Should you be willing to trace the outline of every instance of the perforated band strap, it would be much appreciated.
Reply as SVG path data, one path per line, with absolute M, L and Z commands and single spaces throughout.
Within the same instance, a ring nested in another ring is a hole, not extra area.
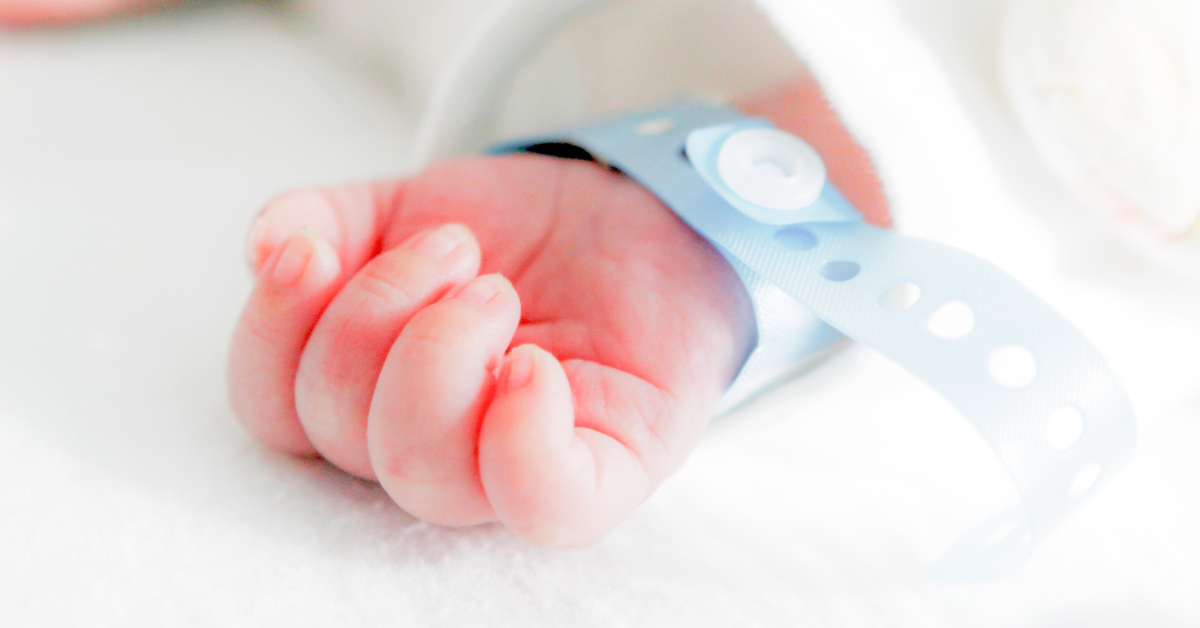
M 931 241 L 900 235 L 845 216 L 842 197 L 828 182 L 811 210 L 819 219 L 783 225 L 763 223 L 734 208 L 716 162 L 723 141 L 740 130 L 770 125 L 722 108 L 688 102 L 673 108 L 624 117 L 571 131 L 557 139 L 580 146 L 645 185 L 728 258 L 774 286 L 838 331 L 889 356 L 935 387 L 976 426 L 1011 473 L 1025 504 L 988 520 L 955 545 L 934 569 L 934 576 L 952 582 L 989 580 L 1007 575 L 1024 563 L 1034 546 L 1054 530 L 1083 497 L 1127 462 L 1135 441 L 1132 407 L 1110 367 L 1079 331 L 1006 273 L 972 255 Z

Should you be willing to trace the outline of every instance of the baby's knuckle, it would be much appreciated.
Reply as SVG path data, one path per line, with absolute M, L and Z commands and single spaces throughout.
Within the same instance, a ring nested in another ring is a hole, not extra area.
M 356 285 L 369 298 L 374 299 L 389 307 L 406 307 L 420 300 L 420 296 L 414 289 L 407 277 L 399 276 L 395 273 L 386 273 L 377 267 L 369 266 L 359 274 Z

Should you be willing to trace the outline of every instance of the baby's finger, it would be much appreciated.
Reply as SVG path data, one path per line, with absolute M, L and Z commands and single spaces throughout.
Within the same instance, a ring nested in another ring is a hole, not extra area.
M 381 484 L 401 507 L 424 520 L 445 525 L 470 525 L 494 519 L 480 482 L 476 454 L 480 418 L 492 396 L 494 375 L 520 319 L 520 301 L 510 282 L 498 275 L 485 275 L 468 283 L 450 297 L 419 312 L 405 327 L 388 356 L 375 391 L 368 422 L 368 439 L 372 465 Z
M 302 348 L 318 317 L 348 276 L 354 273 L 378 250 L 381 234 L 396 210 L 406 182 L 402 181 L 351 186 L 341 189 L 301 191 L 284 195 L 269 203 L 252 226 L 247 241 L 247 257 L 258 280 L 234 335 L 227 373 L 230 398 L 236 417 L 255 435 L 269 445 L 297 453 L 313 453 L 313 448 L 301 428 L 295 410 L 293 386 Z M 314 260 L 312 268 L 301 269 L 304 260 Z
M 479 465 L 483 487 L 498 519 L 521 538 L 536 545 L 559 547 L 579 545 L 598 539 L 625 518 L 649 493 L 661 472 L 645 459 L 659 459 L 657 453 L 648 451 L 648 442 L 628 443 L 594 429 L 577 426 L 571 382 L 562 364 L 552 355 L 532 344 L 513 348 L 498 379 L 497 392 L 485 416 L 479 439 Z M 578 391 L 577 395 L 609 395 L 613 421 L 628 424 L 650 422 L 638 412 L 656 412 L 660 394 L 652 386 L 620 371 L 590 363 L 584 368 L 601 370 L 576 379 L 587 380 L 600 391 Z
M 396 248 L 379 255 L 357 273 L 331 302 L 317 324 L 304 349 L 296 379 L 296 400 L 298 415 L 311 442 L 326 459 L 350 473 L 374 479 L 367 448 L 367 418 L 377 379 L 395 339 L 416 312 L 437 301 L 450 289 L 477 275 L 481 253 L 470 231 L 462 225 L 450 224 L 418 234 Z
M 333 247 L 341 261 L 343 277 L 347 278 L 355 273 L 379 251 L 383 233 L 397 211 L 406 184 L 403 180 L 393 182 L 362 184 L 338 188 L 305 190 L 288 193 L 271 201 L 252 224 L 247 236 L 246 253 L 248 264 L 257 273 L 260 267 L 289 235 L 302 228 L 310 228 Z
M 293 381 L 302 348 L 316 320 L 340 285 L 340 263 L 332 248 L 312 230 L 303 229 L 291 235 L 262 265 L 258 281 L 236 328 L 230 353 L 227 372 L 230 401 L 235 415 L 251 433 L 267 445 L 292 453 L 309 454 L 314 452 L 298 421 L 293 400 Z

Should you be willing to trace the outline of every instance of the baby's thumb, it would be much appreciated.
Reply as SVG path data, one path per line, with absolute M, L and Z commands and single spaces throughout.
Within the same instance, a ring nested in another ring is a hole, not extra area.
M 532 344 L 512 349 L 498 379 L 496 394 L 484 418 L 479 441 L 479 467 L 484 490 L 499 519 L 519 537 L 536 545 L 559 547 L 579 545 L 598 539 L 625 518 L 646 495 L 649 479 L 637 456 L 621 442 L 594 430 L 575 426 L 572 392 L 563 366 L 553 355 Z

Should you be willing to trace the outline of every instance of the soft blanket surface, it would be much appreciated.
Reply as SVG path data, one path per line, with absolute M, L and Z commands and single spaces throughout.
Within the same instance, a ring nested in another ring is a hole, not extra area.
M 533 550 L 493 525 L 455 531 L 423 524 L 397 509 L 379 489 L 317 462 L 279 456 L 256 445 L 235 425 L 223 397 L 224 346 L 250 283 L 241 252 L 243 233 L 260 204 L 285 188 L 389 175 L 401 168 L 412 124 L 389 93 L 262 9 L 233 4 L 69 31 L 0 35 L 0 559 L 0 625 L 872 626 L 1140 627 L 1200 625 L 1200 365 L 1200 285 L 1147 266 L 1076 214 L 1017 137 L 993 85 L 989 55 L 998 3 L 927 0 L 831 3 L 763 1 L 771 20 L 820 19 L 833 30 L 858 11 L 864 28 L 843 31 L 845 50 L 811 28 L 806 51 L 841 107 L 877 157 L 904 229 L 979 252 L 1027 282 L 1093 337 L 1125 378 L 1140 414 L 1141 445 L 1129 469 L 1093 499 L 1013 578 L 990 586 L 940 587 L 924 581 L 924 571 L 951 541 L 1011 495 L 986 446 L 941 398 L 896 366 L 866 349 L 852 349 L 716 423 L 689 463 L 622 527 L 594 546 L 568 551 Z M 859 99 L 867 89 L 894 90 L 891 126 Z M 896 68 L 878 63 L 880 49 L 853 50 L 871 37 L 887 39 Z

